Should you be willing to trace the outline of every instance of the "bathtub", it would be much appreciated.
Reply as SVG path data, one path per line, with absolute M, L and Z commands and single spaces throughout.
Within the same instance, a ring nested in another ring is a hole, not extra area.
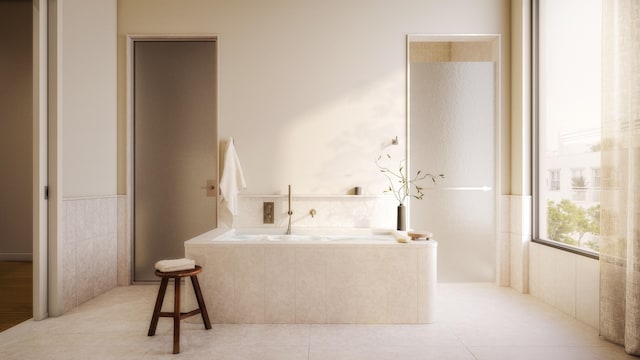
M 185 242 L 185 256 L 193 259 L 204 268 L 199 277 L 211 321 L 215 323 L 282 323 L 405 324 L 430 323 L 434 321 L 435 309 L 437 242 L 432 240 L 399 243 L 388 232 L 365 229 L 299 229 L 291 235 L 282 235 L 282 229 L 217 229 Z M 189 306 L 197 306 L 191 291 L 185 293 Z
M 239 230 L 230 230 L 215 238 L 211 241 L 220 242 L 226 242 L 261 243 L 267 242 L 300 243 L 309 243 L 313 244 L 325 242 L 342 243 L 367 243 L 372 242 L 376 243 L 383 242 L 388 242 L 394 240 L 389 231 L 364 229 L 308 229 L 295 231 L 289 235 L 283 234 L 282 231 L 267 231 L 259 229 L 243 229 Z

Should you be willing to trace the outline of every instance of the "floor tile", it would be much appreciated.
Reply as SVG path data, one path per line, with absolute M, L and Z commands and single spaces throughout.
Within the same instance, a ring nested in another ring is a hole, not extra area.
M 621 360 L 625 359 L 629 360 L 638 358 L 627 355 L 621 347 L 614 346 L 592 347 L 569 347 L 563 346 L 559 347 L 539 346 L 534 347 L 471 347 L 470 350 L 475 356 L 477 360 L 511 360 L 515 359 L 522 360 L 537 360 L 541 359 L 548 360 Z
M 86 303 L 59 317 L 37 321 L 29 320 L 0 333 L 0 360 L 56 359 L 244 359 L 312 360 L 331 359 L 362 359 L 513 360 L 556 360 L 612 360 L 637 359 L 625 354 L 623 348 L 600 339 L 596 330 L 568 316 L 533 297 L 489 284 L 438 284 L 437 320 L 434 324 L 407 325 L 258 324 L 254 325 L 215 324 L 207 331 L 197 316 L 181 322 L 181 354 L 172 354 L 172 319 L 161 318 L 155 336 L 149 337 L 147 333 L 158 286 L 140 285 L 116 288 Z
M 465 348 L 460 346 L 446 347 L 432 347 L 394 346 L 388 346 L 381 345 L 370 347 L 354 347 L 348 346 L 311 348 L 309 354 L 309 360 L 333 359 L 334 360 L 363 360 L 367 359 L 386 360 L 394 360 L 401 359 L 405 360 L 414 359 L 463 360 L 475 360 L 475 357 Z

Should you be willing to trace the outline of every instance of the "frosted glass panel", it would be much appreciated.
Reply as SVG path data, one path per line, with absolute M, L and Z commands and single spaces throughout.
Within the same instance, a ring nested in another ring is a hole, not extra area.
M 216 196 L 207 196 L 208 181 L 216 184 L 217 151 L 215 53 L 215 41 L 137 41 L 135 45 L 134 88 L 134 185 L 135 189 L 134 208 L 134 281 L 158 280 L 153 274 L 155 262 L 161 259 L 184 257 L 184 241 L 216 227 Z
M 410 164 L 412 173 L 419 169 L 428 172 L 443 173 L 446 177 L 434 190 L 427 190 L 423 200 L 413 200 L 410 204 L 410 228 L 432 231 L 439 243 L 438 258 L 438 281 L 450 282 L 493 281 L 495 277 L 495 149 L 494 129 L 495 115 L 494 62 L 439 62 L 433 63 L 414 63 L 410 65 Z M 489 191 L 476 190 L 484 186 L 490 187 Z

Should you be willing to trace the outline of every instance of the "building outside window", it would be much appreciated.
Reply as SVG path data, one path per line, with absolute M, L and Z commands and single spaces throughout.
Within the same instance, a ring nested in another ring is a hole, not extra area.
M 537 10 L 537 72 L 537 102 L 536 106 L 537 146 L 537 190 L 535 194 L 536 214 L 536 237 L 541 240 L 591 252 L 598 251 L 599 221 L 600 148 L 601 130 L 601 34 L 602 0 L 537 0 Z
M 591 187 L 599 189 L 600 187 L 600 167 L 595 167 L 591 169 L 592 175 Z
M 558 191 L 561 189 L 560 174 L 560 169 L 550 169 L 549 172 L 549 190 L 552 191 Z
M 586 180 L 584 177 L 584 168 L 573 168 L 571 169 L 572 179 L 572 184 L 577 184 L 571 186 L 575 187 L 586 187 Z
M 586 180 L 584 176 L 584 168 L 572 168 L 571 171 L 572 176 L 571 179 L 572 197 L 574 201 L 586 201 L 587 184 Z
M 591 180 L 590 188 L 591 194 L 591 201 L 599 203 L 600 199 L 600 167 L 593 167 L 591 170 L 591 175 L 592 173 Z

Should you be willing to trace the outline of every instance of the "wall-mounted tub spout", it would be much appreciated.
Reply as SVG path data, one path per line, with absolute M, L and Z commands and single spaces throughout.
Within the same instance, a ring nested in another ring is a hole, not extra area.
M 291 220 L 293 212 L 292 213 L 291 206 L 292 194 L 291 189 L 291 185 L 288 185 L 288 211 L 287 213 L 289 218 L 288 219 L 288 226 L 286 232 L 287 236 L 291 234 Z

